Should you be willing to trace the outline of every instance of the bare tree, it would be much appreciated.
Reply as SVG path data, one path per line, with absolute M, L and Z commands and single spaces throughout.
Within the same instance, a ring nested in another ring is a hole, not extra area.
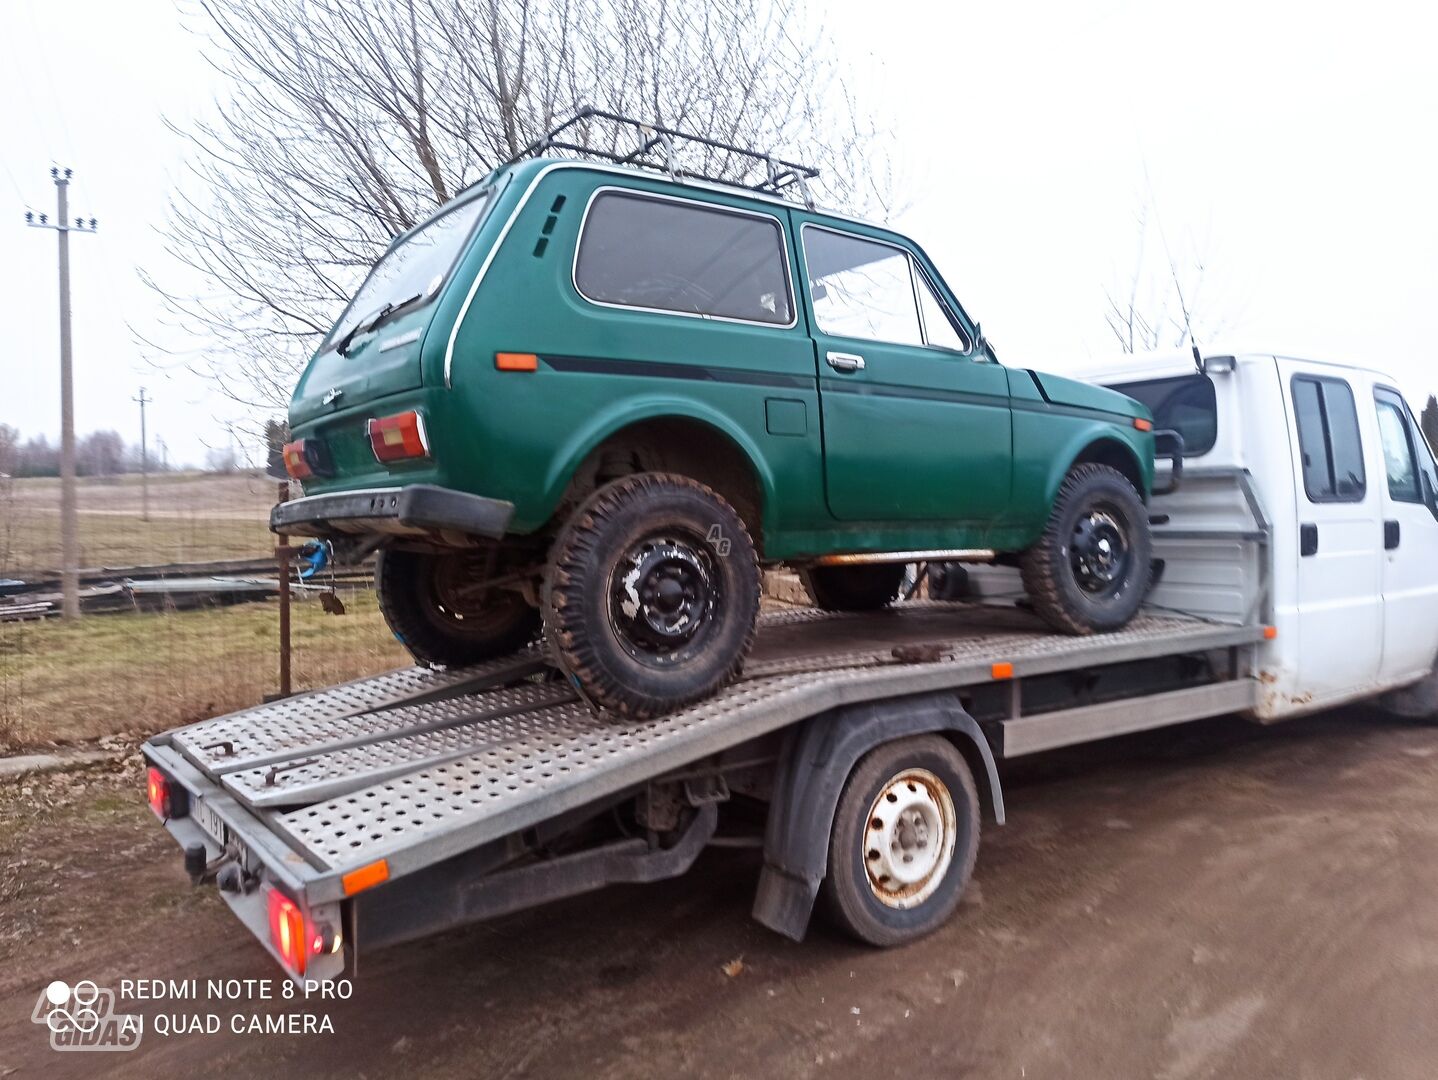
M 1105 289 L 1107 324 L 1125 353 L 1177 348 L 1211 339 L 1226 327 L 1227 315 L 1208 287 L 1206 261 L 1201 247 L 1175 251 L 1164 231 L 1151 193 L 1141 204 L 1136 214 L 1137 240 L 1131 272 L 1123 286 Z
M 284 406 L 300 365 L 330 325 L 362 274 L 393 238 L 586 104 L 702 133 L 743 147 L 814 160 L 826 172 L 817 195 L 830 204 L 871 207 L 886 198 L 889 185 L 878 124 L 865 120 L 836 69 L 831 41 L 808 27 L 801 0 L 715 0 L 684 4 L 652 0 L 198 0 L 211 60 L 234 86 L 214 118 L 192 131 L 192 179 L 174 199 L 167 251 L 204 284 L 182 290 L 147 275 L 168 303 L 169 324 L 201 339 L 185 359 L 232 398 L 270 413 Z M 751 166 L 715 151 L 691 166 L 732 179 Z M 610 140 L 613 135 L 596 126 L 579 129 L 579 139 Z

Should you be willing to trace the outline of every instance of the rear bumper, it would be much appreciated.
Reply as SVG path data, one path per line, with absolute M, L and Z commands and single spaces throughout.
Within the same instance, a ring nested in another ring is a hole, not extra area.
M 422 535 L 435 532 L 455 532 L 499 539 L 505 535 L 514 511 L 514 504 L 433 485 L 417 484 L 408 486 L 316 495 L 276 505 L 271 511 L 270 529 L 281 535 L 313 536 L 375 533 L 399 535 Z

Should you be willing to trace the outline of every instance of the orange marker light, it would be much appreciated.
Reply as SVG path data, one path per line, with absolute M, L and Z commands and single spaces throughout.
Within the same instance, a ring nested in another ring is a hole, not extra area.
M 1263 628 L 1263 636 L 1265 640 L 1275 640 L 1278 636 L 1278 627 L 1270 625 Z
M 341 880 L 344 893 L 349 896 L 387 881 L 389 876 L 387 861 L 382 859 L 343 875 Z
M 992 678 L 996 680 L 1005 680 L 1014 678 L 1014 671 L 1012 662 L 999 662 L 993 664 L 991 670 Z
M 1153 422 L 1144 418 L 1133 418 L 1133 424 L 1134 428 L 1140 431 L 1147 432 L 1153 430 Z
M 534 354 L 527 354 L 500 352 L 495 354 L 495 365 L 498 370 L 517 372 L 536 372 L 538 367 L 538 357 Z

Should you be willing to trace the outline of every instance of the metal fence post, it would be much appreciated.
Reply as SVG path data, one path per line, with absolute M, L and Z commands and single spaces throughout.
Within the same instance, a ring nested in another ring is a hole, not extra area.
M 294 550 L 283 536 L 275 548 L 279 577 L 279 697 L 289 697 L 292 693 L 291 670 L 291 595 L 289 577 L 291 557 Z M 289 483 L 282 480 L 278 486 L 278 503 L 287 502 L 289 495 Z

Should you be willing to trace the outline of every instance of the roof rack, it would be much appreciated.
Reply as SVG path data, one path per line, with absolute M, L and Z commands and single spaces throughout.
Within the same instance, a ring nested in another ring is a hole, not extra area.
M 814 208 L 807 182 L 821 175 L 818 169 L 702 136 L 635 119 L 592 107 L 583 107 L 573 116 L 528 146 L 505 164 L 510 164 L 555 150 L 593 156 L 613 163 L 660 170 L 676 181 L 697 180 L 759 192 L 780 195 L 792 187 L 796 188 L 806 206 Z M 756 183 L 711 175 L 685 168 L 679 164 L 676 142 L 697 144 L 745 159 L 749 165 L 763 165 L 764 179 Z M 642 141 L 633 151 L 607 150 L 563 137 L 572 129 L 590 120 L 608 121 L 621 129 L 635 129 Z

